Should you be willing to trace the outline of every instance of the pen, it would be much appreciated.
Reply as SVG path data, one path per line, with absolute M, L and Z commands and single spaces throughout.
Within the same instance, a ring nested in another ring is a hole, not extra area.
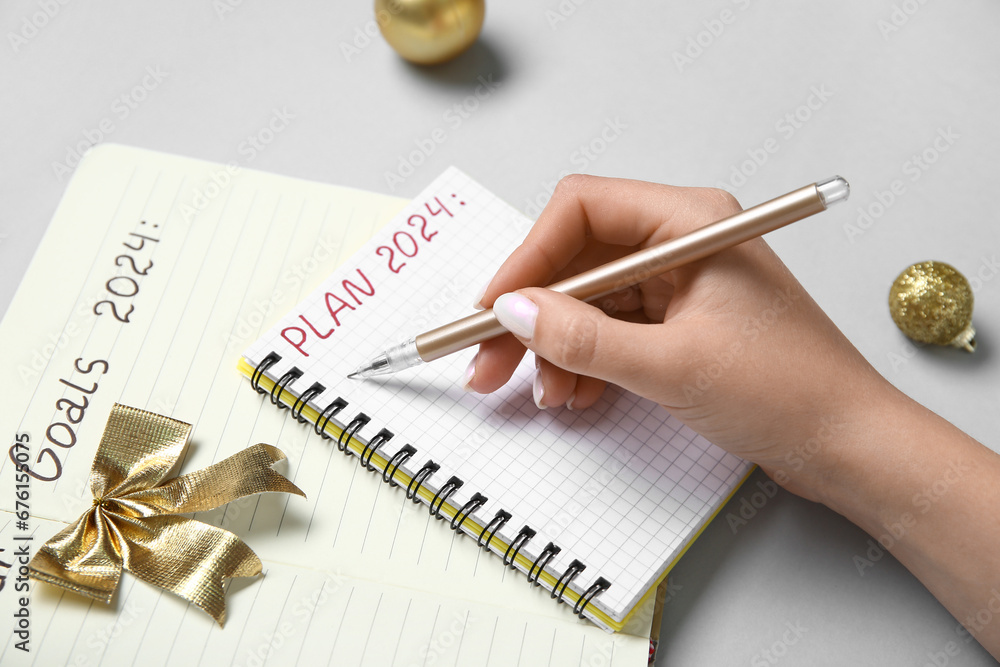
M 585 301 L 597 299 L 779 228 L 824 210 L 831 205 L 848 198 L 850 187 L 845 178 L 835 177 L 809 185 L 698 229 L 548 286 L 552 290 Z M 348 378 L 365 378 L 393 373 L 446 356 L 507 332 L 499 323 L 490 308 L 424 333 L 392 347 L 351 373 Z

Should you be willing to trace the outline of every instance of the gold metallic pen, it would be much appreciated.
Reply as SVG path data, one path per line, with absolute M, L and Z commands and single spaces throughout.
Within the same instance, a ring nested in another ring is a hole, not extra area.
M 693 231 L 548 286 L 552 290 L 585 301 L 597 299 L 779 228 L 824 210 L 833 204 L 848 198 L 850 189 L 846 179 L 835 177 L 809 185 Z M 350 374 L 348 378 L 365 378 L 392 373 L 437 359 L 506 333 L 495 317 L 491 308 L 424 333 L 390 348 Z

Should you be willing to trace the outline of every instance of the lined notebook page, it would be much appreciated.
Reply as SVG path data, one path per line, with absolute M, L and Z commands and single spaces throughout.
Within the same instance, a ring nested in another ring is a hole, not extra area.
M 233 580 L 227 589 L 227 625 L 221 629 L 195 606 L 125 574 L 111 607 L 52 587 L 36 585 L 31 594 L 30 654 L 15 649 L 16 636 L 0 647 L 0 665 L 63 665 L 74 667 L 140 665 L 147 667 L 174 665 L 206 666 L 364 666 L 368 667 L 436 665 L 463 667 L 467 665 L 564 665 L 599 664 L 611 667 L 633 667 L 646 664 L 651 604 L 645 606 L 646 636 L 610 635 L 593 626 L 554 621 L 550 616 L 491 604 L 487 599 L 476 601 L 349 576 L 336 567 L 322 570 L 265 561 L 263 577 Z M 15 595 L 0 592 L 0 614 L 8 620 L 18 608 Z M 12 515 L 0 510 L 0 541 L 9 542 L 13 528 Z M 62 523 L 38 519 L 36 536 L 52 535 L 63 527 Z
M 327 389 L 309 403 L 318 413 L 339 396 L 350 404 L 339 422 L 342 428 L 360 411 L 373 421 L 358 434 L 363 443 L 384 427 L 396 435 L 378 450 L 385 461 L 410 442 L 419 452 L 402 467 L 411 478 L 428 459 L 442 466 L 423 484 L 432 496 L 454 475 L 464 483 L 448 500 L 453 512 L 478 492 L 489 500 L 470 516 L 475 527 L 486 526 L 499 509 L 514 516 L 497 534 L 506 547 L 526 524 L 538 533 L 520 549 L 529 568 L 550 541 L 562 549 L 548 565 L 551 585 L 577 559 L 587 567 L 572 581 L 572 589 L 580 595 L 602 576 L 612 584 L 591 603 L 615 620 L 621 621 L 746 475 L 749 465 L 707 442 L 655 404 L 612 387 L 596 407 L 578 412 L 562 409 L 538 410 L 531 399 L 532 361 L 525 360 L 505 388 L 487 397 L 466 393 L 458 386 L 473 349 L 392 376 L 362 382 L 345 380 L 346 375 L 381 350 L 421 332 L 470 313 L 473 296 L 525 234 L 531 222 L 453 167 L 441 176 L 362 249 L 245 352 L 251 368 L 273 352 L 282 358 L 265 373 L 274 382 L 295 367 L 304 374 L 289 387 L 288 401 L 316 381 Z
M 647 652 L 648 622 L 632 636 L 612 637 L 585 625 L 504 569 L 485 564 L 491 557 L 416 506 L 369 482 L 351 459 L 247 389 L 236 367 L 241 351 L 355 251 L 404 204 L 403 200 L 244 170 L 231 174 L 227 187 L 212 187 L 227 171 L 223 166 L 116 146 L 100 146 L 82 161 L 0 329 L 0 345 L 6 351 L 0 386 L 0 432 L 29 434 L 33 469 L 39 477 L 31 482 L 31 552 L 92 505 L 86 479 L 112 403 L 119 402 L 172 416 L 195 426 L 180 473 L 202 468 L 259 441 L 274 444 L 289 456 L 281 471 L 306 492 L 308 499 L 272 494 L 244 499 L 194 517 L 237 533 L 264 560 L 265 577 L 233 580 L 228 587 L 229 620 L 222 630 L 203 612 L 126 574 L 109 608 L 34 581 L 31 585 L 31 654 L 14 648 L 13 615 L 18 593 L 10 565 L 15 548 L 14 468 L 5 455 L 0 466 L 0 520 L 0 574 L 8 577 L 0 593 L 0 627 L 4 640 L 0 664 L 169 664 L 326 664 L 332 655 L 344 660 L 332 664 L 420 664 L 419 650 L 454 640 L 435 664 L 459 664 L 472 649 L 480 664 L 511 646 L 537 647 L 538 636 L 556 636 L 552 664 L 577 664 L 580 655 L 614 655 L 614 664 L 636 664 Z M 325 592 L 328 601 L 311 613 L 307 600 Z M 519 616 L 531 622 L 530 630 L 514 622 Z

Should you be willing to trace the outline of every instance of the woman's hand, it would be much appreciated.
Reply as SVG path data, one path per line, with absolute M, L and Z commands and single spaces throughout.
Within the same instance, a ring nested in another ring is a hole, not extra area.
M 811 498 L 817 495 L 792 479 L 803 472 L 806 443 L 831 440 L 846 424 L 845 413 L 853 413 L 890 389 L 816 304 L 762 239 L 756 239 L 647 281 L 590 305 L 535 286 L 545 285 L 701 227 L 741 211 L 738 203 L 725 191 L 573 175 L 561 181 L 553 197 L 522 245 L 506 260 L 483 294 L 482 306 L 493 306 L 502 323 L 515 334 L 484 343 L 469 370 L 467 388 L 486 393 L 506 383 L 527 347 L 535 353 L 539 368 L 533 391 L 540 408 L 566 405 L 579 410 L 595 403 L 608 381 L 659 403 L 703 436 L 737 455 L 758 463 L 780 482 Z
M 534 352 L 539 366 L 533 393 L 540 407 L 568 406 L 580 410 L 595 403 L 608 381 L 657 402 L 713 443 L 757 464 L 788 490 L 825 504 L 858 524 L 913 572 L 996 658 L 1000 655 L 1000 514 L 1000 457 L 891 386 L 865 361 L 762 240 L 749 241 L 589 305 L 540 287 L 739 212 L 737 201 L 722 191 L 575 175 L 563 180 L 523 244 L 504 263 L 483 294 L 482 305 L 493 307 L 501 323 L 514 334 L 483 343 L 465 378 L 467 389 L 489 393 L 507 381 L 527 348 Z

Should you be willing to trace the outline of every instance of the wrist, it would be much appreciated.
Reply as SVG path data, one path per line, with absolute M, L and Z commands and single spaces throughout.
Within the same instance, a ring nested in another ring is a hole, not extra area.
M 874 528 L 883 512 L 882 500 L 875 491 L 885 489 L 886 479 L 897 479 L 901 466 L 907 465 L 906 439 L 900 437 L 900 427 L 920 429 L 925 420 L 940 418 L 909 399 L 881 377 L 874 374 L 868 380 L 843 383 L 851 394 L 842 396 L 827 395 L 822 415 L 812 417 L 795 442 L 785 446 L 781 461 L 761 462 L 762 469 L 786 489 L 796 494 L 827 506 L 867 529 Z
M 919 511 L 915 500 L 923 489 L 934 482 L 952 462 L 965 457 L 964 444 L 968 438 L 945 420 L 906 396 L 886 382 L 883 390 L 865 396 L 844 421 L 843 427 L 809 472 L 814 499 L 849 519 L 872 535 L 880 535 Z

